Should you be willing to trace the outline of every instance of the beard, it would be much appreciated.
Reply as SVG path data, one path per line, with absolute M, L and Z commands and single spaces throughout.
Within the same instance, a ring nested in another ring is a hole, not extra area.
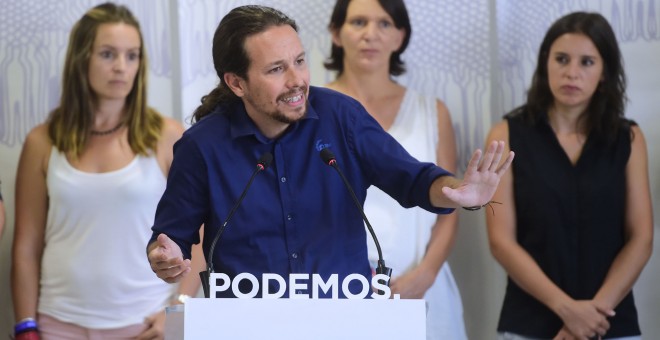
M 305 117 L 307 110 L 307 102 L 305 102 L 305 105 L 299 109 L 303 111 L 301 115 L 296 117 L 292 117 L 288 116 L 281 111 L 282 110 L 277 110 L 270 112 L 266 112 L 266 114 L 276 121 L 287 124 L 292 124 L 300 120 Z
M 306 116 L 307 111 L 309 103 L 308 102 L 308 88 L 303 88 L 302 91 L 305 103 L 302 107 L 296 109 L 295 111 L 301 114 L 293 116 L 291 114 L 287 115 L 284 111 L 277 109 L 269 111 L 267 109 L 251 96 L 247 96 L 243 98 L 264 115 L 278 122 L 286 124 L 292 124 L 300 120 Z M 281 102 L 283 99 L 301 91 L 298 89 L 278 96 L 276 102 Z

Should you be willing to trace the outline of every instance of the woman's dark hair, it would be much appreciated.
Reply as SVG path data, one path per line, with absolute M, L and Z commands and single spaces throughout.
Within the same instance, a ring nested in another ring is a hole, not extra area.
M 598 13 L 574 12 L 558 19 L 550 28 L 542 41 L 538 55 L 537 67 L 533 77 L 531 86 L 527 95 L 527 101 L 523 111 L 528 121 L 538 121 L 545 117 L 547 110 L 554 104 L 554 98 L 549 86 L 548 69 L 548 60 L 552 44 L 562 35 L 571 33 L 585 35 L 594 43 L 603 60 L 603 77 L 593 95 L 585 113 L 582 117 L 586 133 L 593 133 L 597 136 L 611 142 L 617 135 L 619 129 L 624 122 L 625 104 L 627 99 L 625 94 L 626 80 L 621 53 L 614 32 L 606 19 Z
M 383 9 L 392 17 L 396 28 L 405 30 L 405 35 L 400 48 L 391 55 L 389 71 L 392 76 L 402 75 L 405 71 L 405 67 L 404 63 L 401 59 L 401 55 L 406 49 L 410 39 L 412 32 L 410 21 L 405 4 L 403 0 L 377 0 Z M 346 19 L 348 6 L 351 0 L 338 0 L 333 10 L 328 28 L 332 33 L 340 30 Z M 344 67 L 344 50 L 342 47 L 332 44 L 330 56 L 324 64 L 326 69 L 337 71 L 339 76 L 343 73 Z
M 233 73 L 242 78 L 247 79 L 247 74 L 250 64 L 250 60 L 245 47 L 245 42 L 248 37 L 265 31 L 271 27 L 288 25 L 297 31 L 297 26 L 294 20 L 277 10 L 269 7 L 254 5 L 236 7 L 228 13 L 220 22 L 215 32 L 212 51 L 215 70 L 220 79 L 219 85 L 201 99 L 202 104 L 193 112 L 193 121 L 198 121 L 213 111 L 218 104 L 228 102 L 239 99 L 224 82 L 224 73 Z

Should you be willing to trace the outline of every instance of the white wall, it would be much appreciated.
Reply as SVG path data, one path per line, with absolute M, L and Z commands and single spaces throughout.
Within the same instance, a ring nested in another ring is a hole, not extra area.
M 630 115 L 643 127 L 649 147 L 651 180 L 655 213 L 660 212 L 660 160 L 657 156 L 660 139 L 660 123 L 654 120 L 655 108 L 660 107 L 660 45 L 659 0 L 489 0 L 454 1 L 450 0 L 406 0 L 413 26 L 413 36 L 408 50 L 404 56 L 409 72 L 398 80 L 403 84 L 443 99 L 451 111 L 457 135 L 460 156 L 459 169 L 464 167 L 472 150 L 482 146 L 485 135 L 494 120 L 499 120 L 503 113 L 522 103 L 535 61 L 537 48 L 545 31 L 556 18 L 570 11 L 587 9 L 600 12 L 612 22 L 622 47 L 629 77 Z M 13 234 L 13 197 L 16 166 L 21 145 L 28 130 L 43 120 L 56 103 L 59 93 L 59 82 L 69 29 L 86 9 L 102 0 L 0 0 L 0 177 L 8 213 L 7 225 L 0 247 L 0 336 L 10 333 L 13 322 L 9 284 L 10 247 Z M 211 40 L 219 19 L 232 8 L 242 4 L 255 3 L 273 6 L 292 16 L 300 25 L 300 34 L 308 51 L 313 85 L 322 85 L 333 77 L 320 66 L 331 46 L 326 27 L 333 4 L 331 0 L 270 0 L 256 1 L 234 0 L 155 0 L 151 1 L 121 0 L 132 9 L 141 22 L 150 60 L 150 103 L 166 114 L 187 121 L 200 98 L 216 85 L 217 80 L 211 59 Z M 483 214 L 460 212 L 461 216 L 458 240 L 450 261 L 463 297 L 466 322 L 470 339 L 492 339 L 494 334 L 505 283 L 505 274 L 489 254 Z M 635 288 L 642 326 L 646 338 L 659 337 L 660 293 L 653 286 L 660 276 L 658 255 L 654 255 Z

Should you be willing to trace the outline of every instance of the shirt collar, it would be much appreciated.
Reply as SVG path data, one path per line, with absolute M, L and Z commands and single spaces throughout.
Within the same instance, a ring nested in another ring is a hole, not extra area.
M 242 101 L 236 101 L 228 105 L 224 112 L 228 117 L 230 124 L 230 134 L 232 139 L 253 135 L 262 143 L 267 143 L 271 141 L 261 133 L 256 125 L 249 117 L 246 111 L 245 106 Z M 311 104 L 311 97 L 314 96 L 310 86 L 310 93 L 308 99 L 308 106 L 306 115 L 299 121 L 291 125 L 285 133 L 284 135 L 286 135 L 292 131 L 296 130 L 299 125 L 303 122 L 312 119 L 318 120 L 318 115 Z

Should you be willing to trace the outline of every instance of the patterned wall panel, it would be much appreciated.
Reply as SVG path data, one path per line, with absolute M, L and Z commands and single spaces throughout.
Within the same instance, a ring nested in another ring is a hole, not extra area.
M 59 99 L 63 64 L 70 29 L 85 11 L 101 1 L 97 0 L 40 0 L 24 1 L 0 0 L 0 95 L 0 143 L 10 147 L 21 144 L 29 130 L 36 125 L 44 121 L 50 111 L 56 106 Z M 127 5 L 138 18 L 141 24 L 150 62 L 150 71 L 153 77 L 170 77 L 172 68 L 170 55 L 169 12 L 167 6 L 155 6 L 152 2 L 133 0 L 131 1 L 118 1 Z
M 404 56 L 409 71 L 401 78 L 402 82 L 425 93 L 431 94 L 444 101 L 451 113 L 454 124 L 459 152 L 458 165 L 462 173 L 473 150 L 482 146 L 490 122 L 488 118 L 490 95 L 489 81 L 490 67 L 489 6 L 487 0 L 467 1 L 435 0 L 407 1 L 413 28 L 413 33 L 410 45 Z
M 647 48 L 653 49 L 660 39 L 660 29 L 658 0 L 607 1 L 567 0 L 546 1 L 542 0 L 522 1 L 498 1 L 497 14 L 499 71 L 502 86 L 494 89 L 495 95 L 499 97 L 501 105 L 497 109 L 499 116 L 524 102 L 526 89 L 529 85 L 536 62 L 538 49 L 545 32 L 556 19 L 572 11 L 592 11 L 599 12 L 610 21 L 625 56 L 627 47 L 637 44 L 646 44 Z M 637 69 L 628 65 L 626 72 L 633 74 Z

